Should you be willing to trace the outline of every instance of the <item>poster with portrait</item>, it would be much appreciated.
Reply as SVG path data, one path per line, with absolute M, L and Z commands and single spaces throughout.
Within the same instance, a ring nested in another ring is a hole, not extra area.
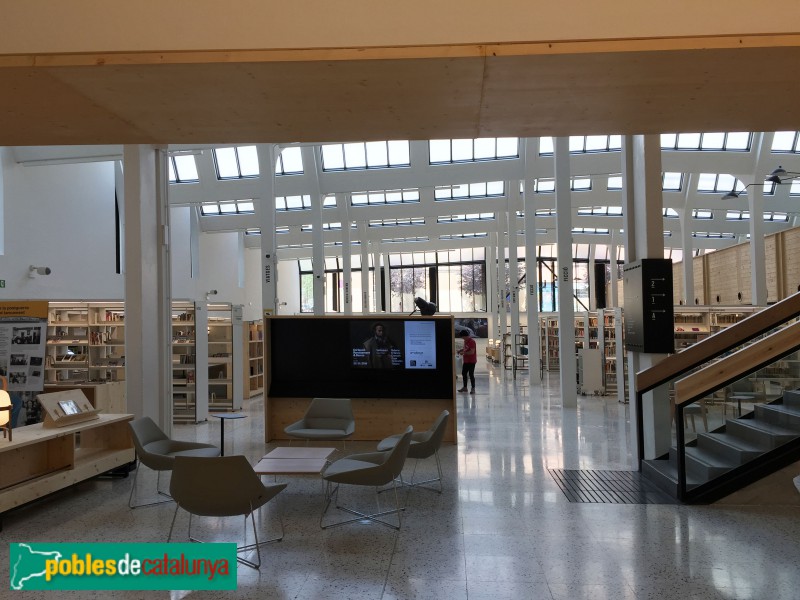
M 42 392 L 44 385 L 44 371 L 47 331 L 48 303 L 44 301 L 0 301 L 0 374 L 7 378 L 9 391 L 34 392 Z

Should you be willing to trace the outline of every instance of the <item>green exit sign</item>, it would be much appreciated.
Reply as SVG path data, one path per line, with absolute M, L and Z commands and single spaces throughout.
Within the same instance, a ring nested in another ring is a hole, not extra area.
M 6 284 L 5 280 L 0 280 L 0 288 L 5 288 L 5 282 Z

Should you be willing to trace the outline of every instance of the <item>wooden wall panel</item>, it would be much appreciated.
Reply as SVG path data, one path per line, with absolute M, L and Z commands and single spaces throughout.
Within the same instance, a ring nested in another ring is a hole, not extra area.
M 783 247 L 785 283 L 785 294 L 790 295 L 800 290 L 800 228 L 796 228 L 782 232 L 783 240 Z
M 731 305 L 738 304 L 737 293 L 739 289 L 738 277 L 734 274 L 738 267 L 737 254 L 735 248 L 728 248 L 707 255 L 708 265 L 708 272 L 707 277 L 711 296 L 708 300 L 708 305 Z
M 735 263 L 733 263 L 733 267 L 736 271 L 737 290 L 727 304 L 733 306 L 740 304 L 752 305 L 752 271 L 750 255 L 750 248 L 749 244 L 741 244 L 728 249 L 735 258 Z M 738 297 L 741 293 L 741 298 Z
M 783 296 L 782 292 L 779 288 L 780 281 L 778 275 L 779 262 L 777 254 L 778 250 L 778 234 L 765 236 L 765 267 L 767 291 L 767 303 L 773 303 L 779 301 Z
M 673 263 L 672 267 L 673 279 L 673 305 L 679 305 L 683 297 L 683 292 L 684 288 L 683 283 L 683 265 L 682 261 L 677 263 Z
M 704 256 L 693 257 L 693 260 L 694 299 L 687 299 L 687 305 L 697 304 L 702 305 L 706 304 L 706 300 L 704 291 L 705 267 Z

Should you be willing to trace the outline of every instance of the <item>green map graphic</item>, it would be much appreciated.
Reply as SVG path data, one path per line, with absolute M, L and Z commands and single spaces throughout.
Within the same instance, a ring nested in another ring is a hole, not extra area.
M 10 585 L 12 590 L 24 590 L 26 582 L 32 579 L 45 577 L 45 564 L 47 560 L 57 560 L 62 558 L 62 553 L 55 551 L 45 552 L 33 550 L 29 544 L 20 543 L 16 545 L 16 549 L 12 547 L 10 571 Z

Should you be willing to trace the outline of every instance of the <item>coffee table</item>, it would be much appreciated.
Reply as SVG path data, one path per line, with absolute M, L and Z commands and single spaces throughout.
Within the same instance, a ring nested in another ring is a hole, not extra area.
M 336 449 L 332 448 L 296 447 L 281 447 L 273 450 L 262 458 L 253 468 L 258 475 L 298 474 L 319 474 L 328 462 L 327 457 Z

